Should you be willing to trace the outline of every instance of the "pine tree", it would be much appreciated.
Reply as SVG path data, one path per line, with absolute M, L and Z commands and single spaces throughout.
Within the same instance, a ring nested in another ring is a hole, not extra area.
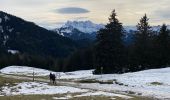
M 137 27 L 137 33 L 135 35 L 134 51 L 134 56 L 135 60 L 134 61 L 137 65 L 135 69 L 140 70 L 146 69 L 151 66 L 151 62 L 150 62 L 152 58 L 152 32 L 151 28 L 148 22 L 149 20 L 146 14 L 140 19 L 140 21 L 136 27 Z
M 157 67 L 161 67 L 164 66 L 164 67 L 168 65 L 170 60 L 170 56 L 169 58 L 170 54 L 170 35 L 169 37 L 170 32 L 167 28 L 166 24 L 163 24 L 161 28 L 158 37 L 157 35 L 155 46 L 156 44 L 155 48 L 156 46 L 155 51 L 156 49 L 156 55 L 155 53 L 156 57 Z
M 101 72 L 101 68 L 103 68 L 103 73 L 118 73 L 122 72 L 121 69 L 121 68 L 123 65 L 124 60 L 123 59 L 124 54 L 123 53 L 124 47 L 122 38 L 123 36 L 123 29 L 122 22 L 121 24 L 117 18 L 116 17 L 116 13 L 114 9 L 111 14 L 109 19 L 109 23 L 105 26 L 105 28 L 100 30 L 97 35 L 97 42 L 95 48 L 95 67 L 96 68 L 95 73 L 98 74 Z

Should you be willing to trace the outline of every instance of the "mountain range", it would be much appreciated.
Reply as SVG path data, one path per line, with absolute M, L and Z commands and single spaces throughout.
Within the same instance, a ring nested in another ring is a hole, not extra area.
M 86 21 L 67 21 L 64 25 L 59 28 L 54 29 L 53 31 L 58 33 L 58 34 L 63 36 L 66 37 L 67 37 L 74 40 L 84 40 L 82 39 L 86 40 L 88 39 L 89 40 L 94 40 L 96 39 L 97 31 L 101 30 L 100 29 L 105 27 L 105 25 L 103 24 L 96 24 L 88 20 Z M 125 43 L 131 43 L 133 41 L 133 37 L 136 30 L 136 26 L 124 26 L 125 34 L 123 35 L 125 35 L 124 39 Z M 159 25 L 158 26 L 154 26 L 153 25 L 152 30 L 158 32 L 161 26 Z M 170 25 L 168 25 L 168 29 L 170 29 Z

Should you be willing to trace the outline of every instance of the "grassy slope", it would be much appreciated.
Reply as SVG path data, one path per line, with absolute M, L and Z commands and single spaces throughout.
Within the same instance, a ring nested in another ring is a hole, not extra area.
M 0 76 L 0 88 L 4 86 L 8 86 L 6 85 L 10 86 L 15 85 L 15 83 L 27 82 L 29 80 L 22 80 L 10 78 L 5 78 L 2 76 Z

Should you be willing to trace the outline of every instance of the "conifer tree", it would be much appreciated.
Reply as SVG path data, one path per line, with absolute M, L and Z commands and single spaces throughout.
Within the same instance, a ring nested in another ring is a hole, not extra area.
M 155 53 L 157 60 L 156 59 L 157 65 L 157 67 L 161 67 L 164 66 L 164 67 L 169 64 L 170 56 L 169 58 L 170 54 L 170 35 L 169 37 L 170 32 L 167 28 L 166 24 L 163 24 L 161 28 L 158 36 L 157 36 L 155 44 L 156 46 L 155 51 L 156 49 L 156 55 Z
M 151 66 L 152 52 L 152 31 L 150 26 L 148 22 L 149 20 L 146 14 L 140 19 L 140 21 L 136 27 L 137 27 L 137 33 L 135 35 L 134 51 L 135 60 L 134 61 L 137 65 L 135 69 L 137 70 L 141 70 L 146 69 Z
M 100 30 L 97 35 L 97 43 L 95 49 L 95 68 L 96 68 L 95 73 L 98 74 L 101 72 L 101 68 L 103 68 L 103 73 L 117 73 L 121 72 L 121 68 L 123 65 L 124 60 L 123 59 L 124 54 L 123 53 L 124 47 L 122 38 L 123 36 L 123 29 L 122 22 L 121 24 L 117 18 L 116 17 L 116 13 L 114 9 L 111 14 L 109 19 L 109 23 L 105 26 L 105 28 Z

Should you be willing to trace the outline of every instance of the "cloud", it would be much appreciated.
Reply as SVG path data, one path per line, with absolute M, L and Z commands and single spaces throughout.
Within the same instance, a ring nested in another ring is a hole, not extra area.
M 57 9 L 57 13 L 64 14 L 76 14 L 89 13 L 90 11 L 86 9 L 77 7 L 66 7 L 68 8 L 63 8 Z

